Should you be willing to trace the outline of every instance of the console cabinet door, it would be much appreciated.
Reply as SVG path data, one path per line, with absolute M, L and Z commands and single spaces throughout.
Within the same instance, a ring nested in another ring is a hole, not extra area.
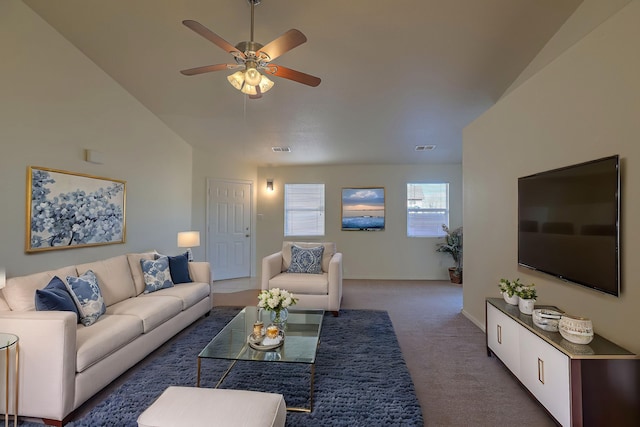
M 499 359 L 518 377 L 520 361 L 519 350 L 519 327 L 515 321 L 511 319 L 494 307 L 487 303 L 487 338 L 488 346 Z
M 520 371 L 518 378 L 551 414 L 564 426 L 570 426 L 570 361 L 568 357 L 543 340 L 524 328 L 520 328 Z

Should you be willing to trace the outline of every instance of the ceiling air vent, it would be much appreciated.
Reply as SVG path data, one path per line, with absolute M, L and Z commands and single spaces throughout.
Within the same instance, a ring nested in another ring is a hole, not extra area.
M 415 147 L 415 151 L 421 152 L 424 151 L 430 151 L 435 149 L 437 147 L 434 145 L 418 145 L 416 146 Z
M 271 148 L 273 152 L 291 152 L 291 148 L 289 147 L 273 147 Z

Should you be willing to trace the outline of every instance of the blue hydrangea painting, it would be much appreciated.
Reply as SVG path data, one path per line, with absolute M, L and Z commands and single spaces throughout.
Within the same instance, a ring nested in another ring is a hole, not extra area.
M 125 181 L 115 180 L 51 169 L 35 167 L 29 167 L 28 176 L 28 219 L 26 245 L 26 252 L 120 243 L 125 243 L 125 185 Z

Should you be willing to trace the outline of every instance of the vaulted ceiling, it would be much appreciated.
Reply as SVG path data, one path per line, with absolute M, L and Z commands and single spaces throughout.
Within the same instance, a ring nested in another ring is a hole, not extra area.
M 322 83 L 316 88 L 273 76 L 275 86 L 259 100 L 248 99 L 229 84 L 226 78 L 232 71 L 219 71 L 188 77 L 178 71 L 203 65 L 233 62 L 231 55 L 181 24 L 184 19 L 196 20 L 232 44 L 250 39 L 250 4 L 245 0 L 23 0 L 32 9 L 193 147 L 216 154 L 231 156 L 259 165 L 316 164 L 406 164 L 457 163 L 461 161 L 462 129 L 496 101 L 572 13 L 582 0 L 325 0 L 321 1 L 265 0 L 255 7 L 255 41 L 265 44 L 294 27 L 306 35 L 308 41 L 278 58 L 275 63 L 322 78 Z M 273 153 L 271 146 L 290 147 L 291 153 Z M 416 145 L 436 145 L 434 150 L 416 152 Z

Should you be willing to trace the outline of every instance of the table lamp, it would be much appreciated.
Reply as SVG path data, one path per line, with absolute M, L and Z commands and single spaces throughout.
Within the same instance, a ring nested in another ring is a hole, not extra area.
M 200 233 L 197 231 L 187 231 L 185 232 L 179 232 L 177 238 L 177 246 L 181 248 L 187 248 L 188 261 L 193 261 L 193 256 L 191 248 L 200 246 Z

